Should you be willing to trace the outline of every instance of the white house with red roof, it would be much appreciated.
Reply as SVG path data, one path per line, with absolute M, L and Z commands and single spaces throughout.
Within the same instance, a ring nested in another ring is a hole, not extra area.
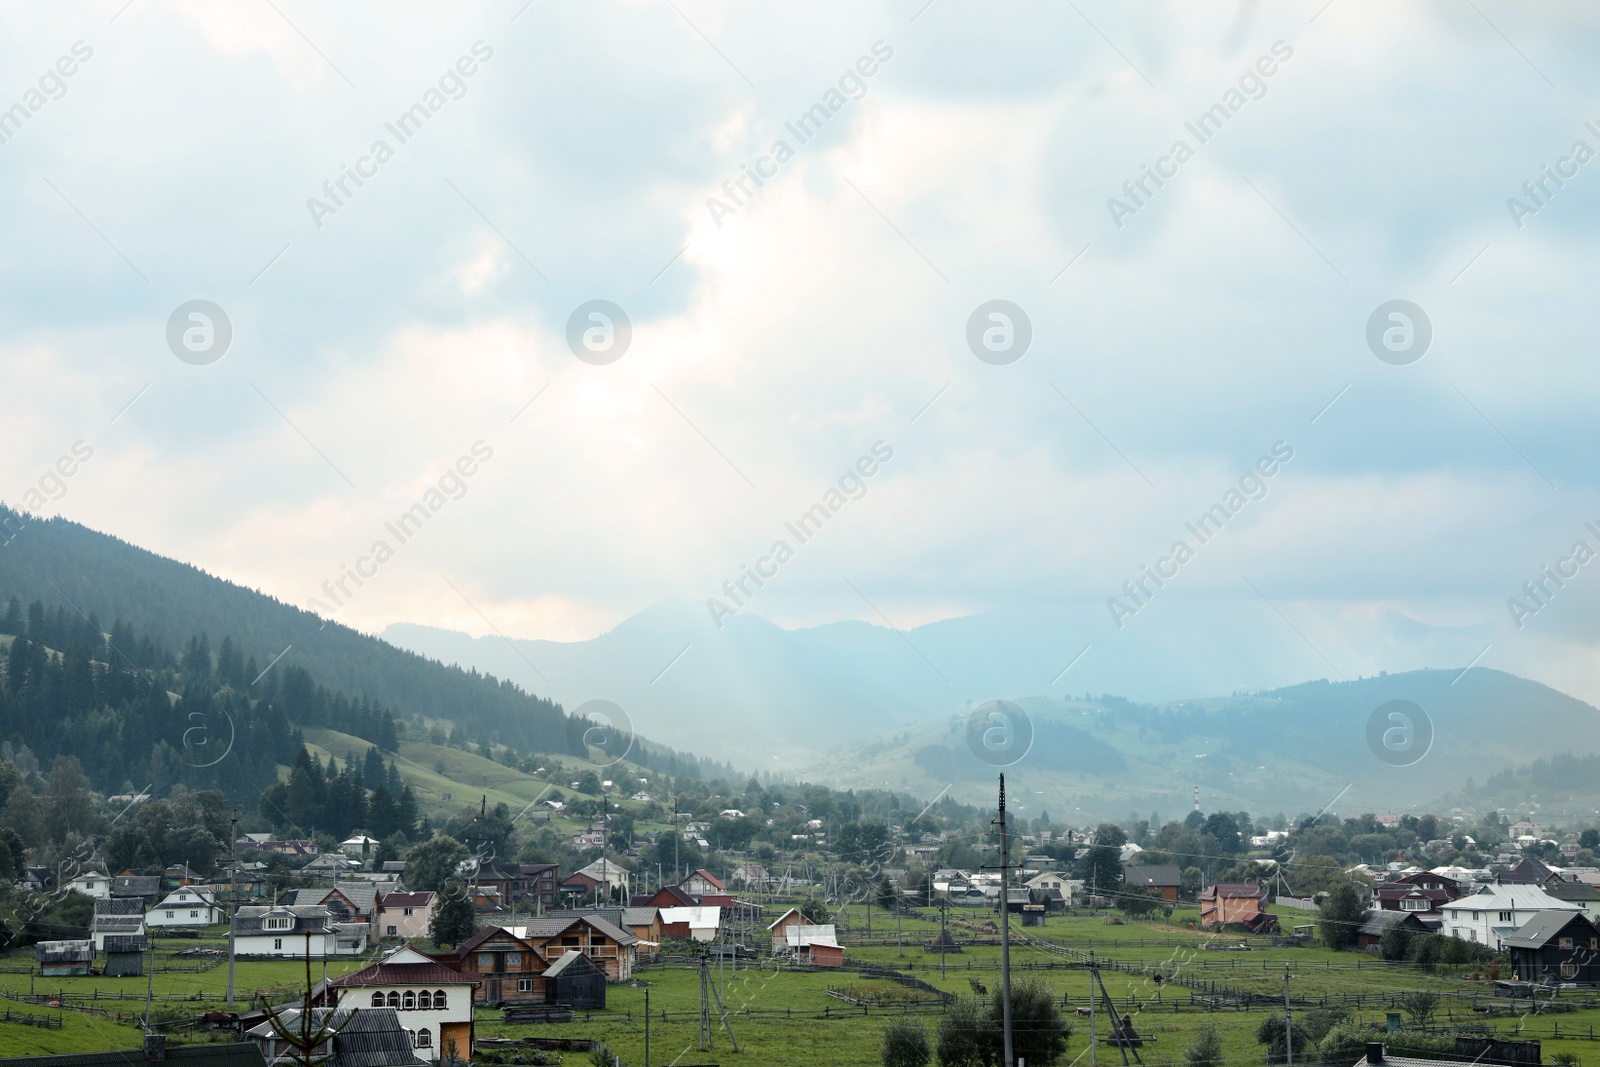
M 371 966 L 333 980 L 328 984 L 337 999 L 329 1004 L 328 987 L 319 988 L 317 1005 L 352 1009 L 384 1007 L 397 1009 L 401 1025 L 410 1033 L 417 1056 L 435 1062 L 443 1057 L 469 1061 L 474 1039 L 474 979 L 409 947 L 401 947 Z
M 699 869 L 689 875 L 679 883 L 679 887 L 696 898 L 710 894 L 727 894 L 727 888 L 725 884 L 710 872 L 704 869 Z

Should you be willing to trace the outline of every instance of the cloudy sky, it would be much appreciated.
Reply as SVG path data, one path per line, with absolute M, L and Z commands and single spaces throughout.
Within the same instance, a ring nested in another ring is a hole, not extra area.
M 1597 529 L 1595 302 L 1600 133 L 1599 15 L 1579 4 L 1325 2 L 1127 5 L 953 0 L 740 5 L 711 0 L 317 5 L 294 0 L 9 5 L 0 18 L 0 181 L 8 207 L 0 250 L 0 500 L 63 515 L 305 606 L 356 565 L 372 575 L 337 607 L 339 619 L 374 633 L 396 621 L 564 641 L 592 637 L 665 597 L 703 603 L 785 539 L 795 550 L 743 609 L 793 627 L 849 618 L 902 627 L 1008 607 L 1057 612 L 1119 636 L 1107 601 L 1159 560 L 1265 456 L 1293 451 L 1227 521 L 1125 627 L 1178 604 L 1192 618 L 1269 620 L 1312 646 L 1302 675 L 1419 666 L 1392 650 L 1395 617 L 1430 627 L 1491 627 L 1481 661 L 1600 700 L 1600 560 L 1586 565 L 1517 629 L 1506 601 Z M 879 442 L 893 453 L 803 546 L 785 530 Z M 597 299 L 622 309 L 632 327 L 626 350 L 593 353 L 571 319 Z M 420 502 L 429 519 L 404 545 L 384 526 Z M 94 455 L 59 483 L 46 472 L 81 441 Z M 999 299 L 1026 317 L 990 320 L 981 306 Z M 394 556 L 361 563 L 380 539 Z

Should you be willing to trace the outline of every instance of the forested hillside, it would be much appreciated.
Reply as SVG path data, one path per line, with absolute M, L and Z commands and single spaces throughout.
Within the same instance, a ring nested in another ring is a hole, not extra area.
M 509 681 L 439 663 L 254 591 L 60 518 L 36 519 L 0 505 L 0 528 L 15 534 L 0 553 L 0 598 L 45 605 L 48 627 L 60 626 L 61 644 L 49 646 L 64 654 L 75 635 L 93 658 L 115 660 L 114 666 L 155 668 L 159 649 L 188 649 L 196 640 L 217 651 L 217 670 L 234 694 L 270 664 L 277 663 L 261 683 L 284 695 L 279 704 L 289 722 L 324 725 L 376 741 L 362 728 L 348 728 L 349 716 L 369 715 L 379 706 L 421 731 L 441 728 L 458 741 L 507 746 L 522 752 L 581 754 L 588 721 L 570 718 L 558 703 L 530 694 Z M 734 774 L 733 769 L 637 739 L 628 758 L 673 775 Z M 116 620 L 104 649 L 96 654 L 88 631 L 102 628 L 93 620 Z M 191 702 L 183 713 L 208 710 L 199 703 L 212 697 L 168 687 Z M 55 696 L 56 701 L 82 701 L 82 686 Z M 322 687 L 326 713 L 318 703 L 311 677 Z M 116 760 L 106 756 L 107 774 Z M 166 740 L 176 744 L 182 729 Z

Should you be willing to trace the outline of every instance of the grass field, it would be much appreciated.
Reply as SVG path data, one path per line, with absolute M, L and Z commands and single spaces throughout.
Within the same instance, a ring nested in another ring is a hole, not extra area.
M 1191 1003 L 1192 988 L 1170 980 L 1158 985 L 1153 973 L 1268 995 L 1280 995 L 1286 967 L 1295 999 L 1427 989 L 1446 994 L 1436 1022 L 1483 1022 L 1501 1032 L 1541 1037 L 1546 1063 L 1558 1052 L 1600 1060 L 1600 1044 L 1569 1035 L 1586 1035 L 1600 1023 L 1600 1009 L 1486 1019 L 1471 1012 L 1471 997 L 1492 998 L 1490 983 L 1460 975 L 1436 975 L 1384 964 L 1363 953 L 1330 951 L 1319 946 L 1204 950 L 1206 942 L 1241 943 L 1239 938 L 1219 939 L 1187 927 L 1195 912 L 1178 910 L 1170 920 L 1109 925 L 1094 915 L 1052 916 L 1044 927 L 1014 930 L 1057 946 L 1053 949 L 1018 943 L 1012 947 L 1013 978 L 1042 981 L 1064 1004 L 1073 1031 L 1064 1063 L 1089 1064 L 1088 1022 L 1073 1011 L 1089 1003 L 1090 973 L 1063 956 L 1061 950 L 1093 951 L 1098 959 L 1146 968 L 1146 974 L 1103 968 L 1102 977 L 1119 1010 L 1131 1013 L 1138 1033 L 1152 1040 L 1141 1051 L 1146 1065 L 1178 1064 L 1200 1025 L 1215 1024 L 1221 1033 L 1229 1065 L 1265 1062 L 1254 1031 L 1271 1009 L 1209 1010 Z M 882 1031 L 896 1015 L 888 1011 L 863 1012 L 826 995 L 829 986 L 878 984 L 854 971 L 774 970 L 770 964 L 710 970 L 723 995 L 738 1052 L 718 1025 L 709 1052 L 698 1049 L 699 974 L 693 965 L 642 966 L 636 983 L 610 986 L 607 1009 L 558 1025 L 506 1025 L 499 1011 L 479 1011 L 478 1036 L 597 1038 L 633 1067 L 644 1064 L 644 996 L 650 990 L 652 1065 L 747 1063 L 877 1065 Z M 940 977 L 940 958 L 921 949 L 939 931 L 937 922 L 902 918 L 903 946 L 894 945 L 895 918 L 877 911 L 871 937 L 891 944 L 850 945 L 846 959 L 892 968 L 959 995 L 971 995 L 971 979 L 998 988 L 999 947 L 980 943 L 945 959 L 946 975 Z M 111 1020 L 66 1010 L 62 1031 L 0 1024 L 0 1055 L 137 1046 L 138 1030 Z M 220 994 L 226 987 L 225 965 L 205 972 L 156 974 L 156 1007 L 176 1013 L 202 1010 L 195 993 Z M 303 963 L 240 962 L 237 981 L 241 1003 L 251 990 L 289 987 L 304 979 Z M 35 979 L 38 991 L 121 991 L 143 998 L 145 978 Z M 847 943 L 867 936 L 860 907 L 850 909 L 841 935 Z M 28 993 L 29 975 L 0 972 L 0 993 Z M 1382 1022 L 1384 1007 L 1371 1002 L 1352 1014 L 1361 1022 Z M 367 960 L 330 961 L 330 976 L 363 966 Z M 1118 1050 L 1101 1044 L 1098 1062 L 1121 1065 Z M 142 999 L 105 1005 L 127 1012 L 142 1011 Z M 0 967 L 17 966 L 29 957 L 22 952 L 0 959 Z M 567 1052 L 567 1063 L 588 1065 L 587 1055 Z M 1285 926 L 1301 921 L 1304 913 L 1284 912 Z M 974 932 L 951 923 L 956 937 L 969 938 Z M 932 1032 L 939 1015 L 920 1015 Z M 983 919 L 954 910 L 951 918 Z M 51 1010 L 13 1003 L 30 1012 Z

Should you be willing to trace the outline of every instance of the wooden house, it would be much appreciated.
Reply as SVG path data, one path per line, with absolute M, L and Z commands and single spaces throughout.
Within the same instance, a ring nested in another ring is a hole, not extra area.
M 507 1002 L 542 1000 L 542 976 L 549 963 L 534 944 L 510 930 L 497 926 L 488 926 L 458 946 L 452 955 L 453 966 L 475 983 L 474 1000 L 486 1006 L 495 1007 Z
M 1380 949 L 1383 937 L 1391 927 L 1400 926 L 1414 935 L 1432 933 L 1435 929 L 1415 913 L 1383 910 L 1367 910 L 1363 923 L 1358 932 L 1357 943 L 1360 948 L 1374 952 Z
M 572 916 L 548 916 L 532 919 L 522 929 L 522 936 L 547 960 L 556 959 L 573 949 L 580 951 L 601 969 L 610 981 L 625 981 L 631 978 L 637 957 L 638 937 L 594 913 Z
M 36 944 L 36 958 L 42 976 L 50 977 L 71 976 L 86 976 L 91 974 L 96 954 L 93 940 L 42 941 Z
M 1502 947 L 1510 951 L 1516 978 L 1523 981 L 1545 984 L 1573 983 L 1591 985 L 1600 982 L 1600 930 L 1583 912 L 1550 911 L 1539 913 L 1502 940 Z
M 1123 881 L 1127 889 L 1140 889 L 1169 903 L 1175 903 L 1178 899 L 1182 882 L 1181 869 L 1176 865 L 1129 865 L 1124 868 Z
M 1266 911 L 1267 893 L 1257 882 L 1217 883 L 1199 893 L 1201 924 L 1207 930 L 1229 925 L 1241 926 L 1254 932 L 1262 932 L 1268 928 L 1276 928 L 1276 918 Z

